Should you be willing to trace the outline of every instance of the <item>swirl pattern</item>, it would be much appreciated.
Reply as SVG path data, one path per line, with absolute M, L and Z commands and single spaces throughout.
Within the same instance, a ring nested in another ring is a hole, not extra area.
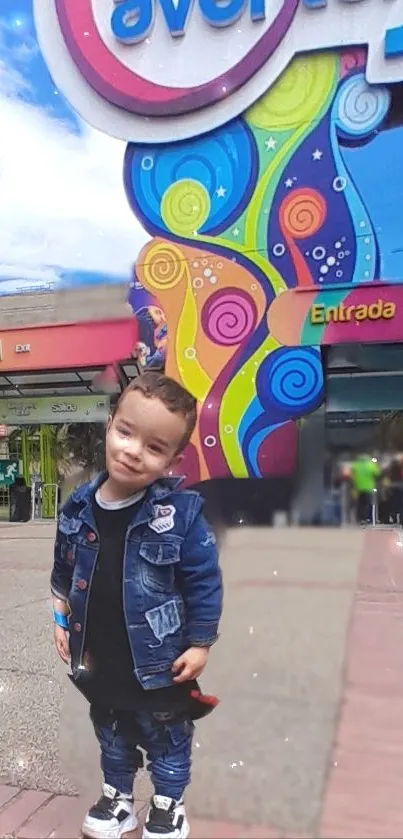
M 208 300 L 204 306 L 201 315 L 202 326 L 205 334 L 216 344 L 224 346 L 233 346 L 241 343 L 253 332 L 257 319 L 257 313 L 255 304 L 249 294 L 238 289 L 228 289 L 214 293 Z
M 184 179 L 172 184 L 165 192 L 161 204 L 161 216 L 168 229 L 177 235 L 187 237 L 199 231 L 208 217 L 210 210 L 210 196 L 203 185 L 191 179 Z
M 283 406 L 299 412 L 302 405 L 306 411 L 311 404 L 322 397 L 323 379 L 322 366 L 319 352 L 315 349 L 305 348 L 298 349 L 283 349 L 277 353 L 270 371 L 270 387 L 274 400 Z
M 294 191 L 284 199 L 280 208 L 280 222 L 283 232 L 286 237 L 291 236 L 292 238 L 303 239 L 316 233 L 323 224 L 326 217 L 326 204 L 324 199 L 320 193 L 313 189 L 306 188 Z
M 359 68 L 365 67 L 366 59 L 366 51 L 362 48 L 352 48 L 341 53 L 340 58 L 340 77 L 342 78 L 349 74 L 350 72 Z
M 348 285 L 365 282 L 382 277 L 380 237 L 382 214 L 372 217 L 367 205 L 372 192 L 378 213 L 380 177 L 377 164 L 389 139 L 385 136 L 373 143 L 365 142 L 383 125 L 392 99 L 386 88 L 368 86 L 364 77 L 365 51 L 350 49 L 340 53 L 308 54 L 293 61 L 269 91 L 246 114 L 203 137 L 166 146 L 129 147 L 126 157 L 126 188 L 136 215 L 157 238 L 147 244 L 137 266 L 139 280 L 133 292 L 140 296 L 139 283 L 152 299 L 141 303 L 148 313 L 160 306 L 166 314 L 166 323 L 152 319 L 149 338 L 144 327 L 144 344 L 155 352 L 146 355 L 146 364 L 159 363 L 166 346 L 166 372 L 182 383 L 198 400 L 198 423 L 193 439 L 196 470 L 190 466 L 189 481 L 228 476 L 255 477 L 292 473 L 295 467 L 298 430 L 296 420 L 315 409 L 323 399 L 323 371 L 318 343 L 329 339 L 330 332 L 307 316 L 309 307 L 321 292 L 332 307 L 345 299 Z M 395 132 L 395 153 L 388 174 L 398 172 L 400 133 Z M 330 324 L 338 341 L 349 325 L 340 321 Z M 307 294 L 279 294 L 295 287 L 306 289 Z
M 274 86 L 247 112 L 246 116 L 249 123 L 259 128 L 267 130 L 283 130 L 291 126 L 301 124 L 310 120 L 317 112 L 329 87 L 329 81 L 334 74 L 335 62 L 334 55 L 324 53 L 319 55 L 312 55 L 308 63 L 305 58 L 298 58 L 293 61 Z
M 359 73 L 345 80 L 341 85 L 333 107 L 333 112 L 339 136 L 349 139 L 368 136 L 380 127 L 388 112 L 391 100 L 390 91 L 385 87 L 372 85 L 368 86 L 363 73 Z
M 308 412 L 323 399 L 323 376 L 322 365 L 319 351 L 314 348 L 280 348 L 261 365 L 258 374 L 258 390 L 262 405 L 279 419 L 283 416 L 288 417 L 296 417 L 301 415 L 301 410 Z
M 243 120 L 239 119 L 209 135 L 170 145 L 154 147 L 151 154 L 148 147 L 129 145 L 125 157 L 125 187 L 129 201 L 134 211 L 149 232 L 169 234 L 191 237 L 196 233 L 216 234 L 223 231 L 241 214 L 248 203 L 256 184 L 258 168 L 257 146 L 254 137 Z
M 183 279 L 186 274 L 186 263 L 179 248 L 172 244 L 158 242 L 149 250 L 146 263 L 144 265 L 144 280 L 150 288 L 159 292 L 169 290 L 175 287 Z

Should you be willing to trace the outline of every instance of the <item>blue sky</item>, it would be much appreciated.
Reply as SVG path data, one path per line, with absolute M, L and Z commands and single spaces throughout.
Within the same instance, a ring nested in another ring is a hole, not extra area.
M 32 0 L 1 0 L 0 17 L 0 294 L 81 282 L 93 283 L 106 278 L 110 281 L 128 280 L 139 249 L 148 238 L 129 208 L 124 191 L 122 173 L 125 144 L 91 129 L 76 116 L 55 86 L 48 72 L 37 42 L 32 12 Z
M 130 210 L 124 191 L 122 173 L 125 144 L 92 129 L 76 116 L 53 83 L 39 49 L 32 14 L 32 0 L 0 0 L 0 295 L 37 288 L 50 288 L 64 284 L 90 283 L 128 280 L 138 252 L 148 236 Z M 401 201 L 403 197 L 403 171 L 401 165 L 403 142 L 403 126 L 381 133 L 367 146 L 343 150 L 343 156 L 371 217 L 377 234 L 381 253 L 381 274 L 384 279 L 401 281 L 403 269 L 403 249 L 401 233 Z

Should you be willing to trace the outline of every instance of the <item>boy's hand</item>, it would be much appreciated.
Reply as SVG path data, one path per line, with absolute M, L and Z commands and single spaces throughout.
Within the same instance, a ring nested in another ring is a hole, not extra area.
M 54 638 L 57 651 L 60 657 L 65 664 L 68 664 L 69 660 L 69 647 L 68 632 L 63 628 L 57 624 L 54 624 Z
M 172 670 L 175 675 L 173 681 L 176 683 L 182 683 L 199 677 L 204 669 L 208 659 L 209 648 L 205 647 L 191 647 L 176 660 L 172 666 Z

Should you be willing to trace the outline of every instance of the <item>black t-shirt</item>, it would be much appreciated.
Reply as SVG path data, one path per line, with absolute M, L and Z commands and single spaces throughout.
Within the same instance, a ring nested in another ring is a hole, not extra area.
M 99 537 L 99 553 L 89 595 L 85 648 L 89 661 L 89 675 L 80 685 L 80 689 L 89 701 L 107 709 L 122 710 L 151 710 L 167 713 L 175 710 L 180 714 L 186 710 L 191 690 L 197 689 L 197 682 L 191 682 L 155 690 L 144 690 L 134 675 L 134 666 L 126 626 L 123 607 L 123 562 L 126 532 L 135 512 L 136 504 L 140 503 L 141 495 L 127 506 L 106 505 L 100 498 L 99 491 L 93 501 L 93 511 Z

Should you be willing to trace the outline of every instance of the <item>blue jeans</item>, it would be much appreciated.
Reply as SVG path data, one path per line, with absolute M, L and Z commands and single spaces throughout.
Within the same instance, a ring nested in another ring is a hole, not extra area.
M 101 747 L 101 766 L 104 776 L 105 782 L 124 794 L 132 795 L 134 780 L 137 770 L 143 766 L 143 756 L 138 746 L 145 750 L 151 770 L 151 778 L 157 795 L 161 795 L 180 800 L 190 782 L 191 772 L 191 754 L 194 725 L 191 720 L 176 722 L 163 722 L 148 712 L 105 711 L 92 705 L 90 713 L 96 735 Z

